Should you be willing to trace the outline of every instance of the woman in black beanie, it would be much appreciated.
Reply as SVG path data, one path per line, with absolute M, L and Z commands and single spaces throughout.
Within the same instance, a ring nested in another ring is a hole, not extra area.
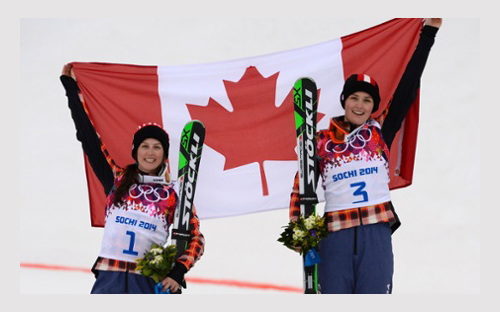
M 145 252 L 150 249 L 152 243 L 162 246 L 166 243 L 178 201 L 174 185 L 168 174 L 167 163 L 169 148 L 169 136 L 159 125 L 152 123 L 145 124 L 139 127 L 134 136 L 132 146 L 132 156 L 136 162 L 124 168 L 117 166 L 105 148 L 85 111 L 79 96 L 79 89 L 71 65 L 64 66 L 60 79 L 65 89 L 71 114 L 75 124 L 78 139 L 81 143 L 94 172 L 102 184 L 106 195 L 106 213 L 104 231 L 100 253 L 92 269 L 96 277 L 91 293 L 155 293 L 155 281 L 150 277 L 143 276 L 137 268 L 136 259 L 142 258 Z M 173 293 L 180 292 L 180 285 L 185 287 L 184 276 L 201 257 L 204 250 L 204 238 L 199 229 L 199 221 L 193 206 L 193 215 L 190 221 L 192 238 L 183 254 L 178 258 L 169 274 L 162 281 L 163 291 L 168 289 Z
M 391 201 L 389 190 L 389 151 L 395 136 L 412 104 L 416 98 L 420 79 L 437 32 L 443 20 L 438 18 L 425 19 L 417 46 L 392 98 L 389 107 L 378 120 L 371 119 L 371 114 L 377 110 L 380 102 L 379 87 L 375 78 L 365 74 L 354 74 L 346 80 L 340 98 L 341 105 L 345 110 L 345 115 L 331 119 L 329 129 L 319 131 L 317 135 L 317 150 L 319 166 L 325 192 L 325 216 L 329 235 L 321 241 L 319 253 L 321 261 L 318 265 L 318 282 L 321 293 L 392 293 L 393 259 L 391 236 L 400 224 Z M 298 180 L 296 176 L 290 204 L 290 220 L 295 222 L 300 214 Z

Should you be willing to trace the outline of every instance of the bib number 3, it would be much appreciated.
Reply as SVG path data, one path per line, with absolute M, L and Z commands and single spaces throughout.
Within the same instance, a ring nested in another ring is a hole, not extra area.
M 351 186 L 349 187 L 354 188 L 353 196 L 362 196 L 362 199 L 353 202 L 353 204 L 365 202 L 369 201 L 368 200 L 368 193 L 364 190 L 366 186 L 366 183 L 364 182 L 356 182 L 358 183 L 353 183 L 349 185 Z

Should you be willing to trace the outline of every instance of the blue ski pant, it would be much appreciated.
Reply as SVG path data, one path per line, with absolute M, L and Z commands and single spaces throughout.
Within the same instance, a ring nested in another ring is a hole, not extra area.
M 155 283 L 153 279 L 139 274 L 125 272 L 103 271 L 99 271 L 98 275 L 91 291 L 91 294 L 154 294 L 155 292 L 154 287 Z
M 392 293 L 392 279 L 394 268 L 391 236 L 392 232 L 388 223 L 378 223 L 370 225 L 364 225 L 329 233 L 328 237 L 322 240 L 319 253 L 321 261 L 318 265 L 318 280 L 322 294 L 379 294 Z

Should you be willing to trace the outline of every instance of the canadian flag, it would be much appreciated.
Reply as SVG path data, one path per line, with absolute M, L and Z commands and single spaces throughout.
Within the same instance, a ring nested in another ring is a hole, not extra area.
M 319 90 L 318 129 L 328 128 L 330 117 L 344 115 L 339 99 L 344 80 L 353 73 L 363 73 L 375 78 L 379 84 L 382 100 L 376 116 L 385 109 L 417 44 L 423 19 L 395 19 L 369 29 L 316 45 L 260 56 L 214 63 L 177 66 L 144 66 L 119 64 L 74 62 L 73 66 L 88 114 L 113 160 L 122 168 L 135 161 L 131 158 L 132 138 L 139 125 L 148 122 L 155 122 L 162 125 L 171 137 L 169 161 L 172 178 L 176 178 L 181 131 L 186 122 L 193 119 L 201 120 L 207 129 L 198 179 L 195 202 L 200 219 L 233 216 L 288 207 L 295 174 L 298 170 L 292 90 L 296 79 L 306 76 L 315 79 Z M 412 179 L 417 135 L 419 107 L 417 98 L 391 148 L 390 189 L 410 186 Z M 105 193 L 85 158 L 92 226 L 100 227 L 104 225 Z M 320 186 L 317 190 L 321 201 L 324 197 Z

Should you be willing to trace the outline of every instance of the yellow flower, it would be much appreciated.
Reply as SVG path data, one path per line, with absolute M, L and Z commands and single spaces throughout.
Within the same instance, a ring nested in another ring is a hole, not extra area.
M 303 231 L 297 228 L 294 228 L 293 233 L 293 238 L 294 240 L 298 240 L 304 237 L 306 233 Z
M 153 248 L 149 251 L 153 254 L 156 255 L 162 254 L 162 252 L 163 252 L 161 248 Z
M 316 221 L 316 218 L 313 214 L 306 219 L 304 220 L 304 224 L 308 230 L 312 229 L 315 225 Z
M 152 261 L 151 259 L 151 263 L 155 265 L 156 265 L 162 262 L 163 260 L 163 256 L 161 255 L 157 255 L 157 257 L 156 255 Z

